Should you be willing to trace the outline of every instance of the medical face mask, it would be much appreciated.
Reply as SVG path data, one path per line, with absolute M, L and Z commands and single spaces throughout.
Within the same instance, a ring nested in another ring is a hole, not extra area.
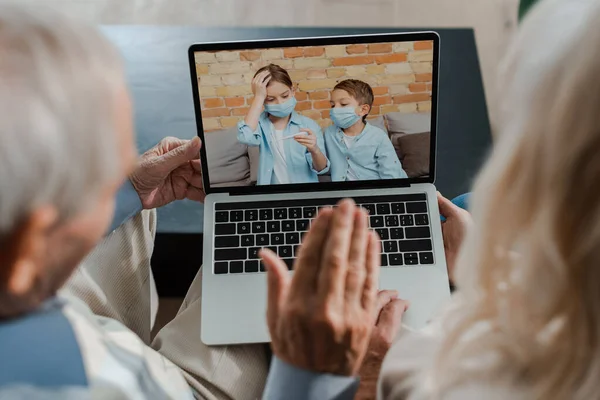
M 297 103 L 295 97 L 291 97 L 291 98 L 283 103 L 279 104 L 265 104 L 265 111 L 275 117 L 282 118 L 289 116 L 294 110 Z
M 331 119 L 336 126 L 342 129 L 346 129 L 350 127 L 360 120 L 361 117 L 355 113 L 355 108 L 350 106 L 345 107 L 341 107 L 331 108 L 330 113 Z

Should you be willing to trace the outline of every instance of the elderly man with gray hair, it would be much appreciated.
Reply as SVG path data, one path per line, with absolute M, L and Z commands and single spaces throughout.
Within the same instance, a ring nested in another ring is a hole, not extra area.
M 200 140 L 165 139 L 138 159 L 135 151 L 130 100 L 119 55 L 97 30 L 48 11 L 29 9 L 16 5 L 0 5 L 0 226 L 0 398 L 109 398 L 114 399 L 259 398 L 263 392 L 268 366 L 264 345 L 208 348 L 199 341 L 201 280 L 195 280 L 177 317 L 150 342 L 155 292 L 149 263 L 155 234 L 155 214 L 152 209 L 182 198 L 203 201 L 199 159 Z M 105 235 L 114 213 L 112 232 Z

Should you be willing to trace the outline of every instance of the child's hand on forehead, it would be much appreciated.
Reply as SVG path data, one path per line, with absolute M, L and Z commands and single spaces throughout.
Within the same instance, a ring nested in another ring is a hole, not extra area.
M 256 98 L 260 98 L 264 100 L 267 96 L 267 86 L 270 81 L 272 77 L 269 71 L 267 69 L 256 75 L 252 81 L 252 91 Z

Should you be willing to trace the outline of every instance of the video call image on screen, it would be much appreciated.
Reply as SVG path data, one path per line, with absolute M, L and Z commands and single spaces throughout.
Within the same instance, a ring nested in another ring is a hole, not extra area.
M 212 187 L 220 187 L 415 178 L 427 177 L 429 173 L 432 99 L 433 41 L 407 42 L 277 48 L 195 53 L 195 59 L 210 182 Z

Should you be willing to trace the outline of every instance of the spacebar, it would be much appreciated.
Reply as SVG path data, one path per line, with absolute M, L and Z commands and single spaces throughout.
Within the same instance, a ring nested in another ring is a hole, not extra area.
M 240 249 L 221 249 L 215 250 L 215 261 L 220 261 L 241 260 L 245 260 L 247 257 L 247 251 L 244 247 Z

